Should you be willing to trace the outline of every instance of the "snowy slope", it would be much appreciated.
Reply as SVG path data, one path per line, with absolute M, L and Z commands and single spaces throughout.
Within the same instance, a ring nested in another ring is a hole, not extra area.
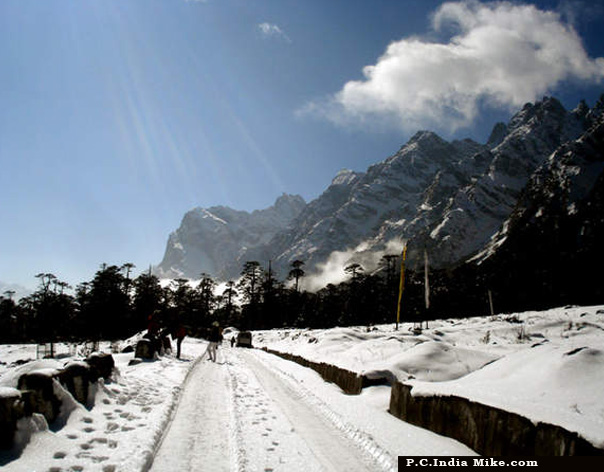
M 414 384 L 413 394 L 457 395 L 523 415 L 535 421 L 546 421 L 576 432 L 600 447 L 604 447 L 604 399 L 601 394 L 604 388 L 604 306 L 551 309 L 546 311 L 463 319 L 436 320 L 419 335 L 412 334 L 404 324 L 400 331 L 394 331 L 393 326 L 377 326 L 369 331 L 365 328 L 337 328 L 329 330 L 275 330 L 259 332 L 255 337 L 255 345 L 295 354 L 316 361 L 326 361 L 347 369 L 371 376 L 396 378 Z
M 474 453 L 457 442 L 407 424 L 388 414 L 389 386 L 367 387 L 360 396 L 346 395 L 335 385 L 325 383 L 314 371 L 263 352 L 222 346 L 217 364 L 201 360 L 207 343 L 186 337 L 181 361 L 168 354 L 155 361 L 129 365 L 133 354 L 114 354 L 118 370 L 113 379 L 99 385 L 90 409 L 75 403 L 67 393 L 63 399 L 64 426 L 51 429 L 41 420 L 20 423 L 20 438 L 25 449 L 19 458 L 10 460 L 6 453 L 0 454 L 3 470 L 82 470 L 117 471 L 164 470 L 169 463 L 173 470 L 192 470 L 193 465 L 211 457 L 216 470 L 255 470 L 258 466 L 284 471 L 325 470 L 331 462 L 332 470 L 396 470 L 397 455 L 470 455 Z M 600 447 L 604 447 L 604 306 L 593 306 L 465 319 L 436 320 L 420 334 L 412 334 L 410 324 L 402 324 L 397 332 L 392 325 L 314 330 L 275 330 L 254 332 L 254 344 L 337 365 L 362 373 L 393 377 L 414 384 L 413 394 L 458 395 L 525 415 L 530 419 L 550 422 L 579 433 Z M 34 369 L 59 367 L 74 358 L 64 346 L 59 359 L 35 361 L 35 345 L 4 345 L 0 347 L 0 390 L 14 387 L 20 374 Z M 324 434 L 336 439 L 331 454 L 325 453 Z M 358 468 L 347 467 L 346 457 L 358 455 Z
M 389 242 L 409 237 L 413 232 L 414 225 L 423 229 L 425 222 L 438 219 L 438 211 L 443 209 L 442 204 L 461 186 L 468 184 L 472 176 L 484 171 L 485 162 L 472 156 L 485 148 L 471 140 L 449 143 L 430 131 L 420 131 L 394 155 L 382 162 L 371 166 L 364 174 L 350 174 L 355 176 L 343 183 L 337 177 L 327 190 L 307 207 L 294 222 L 290 232 L 278 234 L 271 242 L 271 248 L 279 255 L 273 259 L 278 267 L 285 268 L 291 260 L 299 259 L 304 261 L 310 272 L 319 264 L 324 263 L 334 251 L 344 251 L 358 248 L 357 252 L 383 252 Z M 421 218 L 422 224 L 416 224 Z
M 500 144 L 490 151 L 490 163 L 485 173 L 470 185 L 460 189 L 450 201 L 440 223 L 431 229 L 430 238 L 433 242 L 429 246 L 435 265 L 441 266 L 445 263 L 454 263 L 464 259 L 482 248 L 511 213 L 522 190 L 537 167 L 543 163 L 550 154 L 567 141 L 574 140 L 584 132 L 586 125 L 585 120 L 587 111 L 581 107 L 568 113 L 555 98 L 545 98 L 542 102 L 527 105 L 513 117 L 507 127 L 507 133 Z
M 481 252 L 468 265 L 474 272 L 483 274 L 486 284 L 498 292 L 498 298 L 504 302 L 507 310 L 514 310 L 521 306 L 552 306 L 572 303 L 593 304 L 602 300 L 604 289 L 597 274 L 604 260 L 604 250 L 601 243 L 604 236 L 604 122 L 602 117 L 578 139 L 562 146 L 548 157 L 530 178 L 510 216 Z

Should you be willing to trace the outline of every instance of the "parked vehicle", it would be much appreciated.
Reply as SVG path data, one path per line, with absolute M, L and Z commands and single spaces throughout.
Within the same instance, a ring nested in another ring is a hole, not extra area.
M 247 347 L 251 348 L 252 346 L 252 336 L 251 332 L 247 331 L 242 331 L 244 332 L 239 332 L 237 335 L 237 341 L 236 346 L 239 347 Z

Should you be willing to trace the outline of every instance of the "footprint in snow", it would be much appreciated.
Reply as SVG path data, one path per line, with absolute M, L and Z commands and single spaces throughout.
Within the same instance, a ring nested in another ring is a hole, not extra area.
M 135 415 L 127 412 L 126 412 L 119 414 L 120 418 L 126 419 L 129 421 L 131 421 L 140 418 Z
M 113 449 L 117 447 L 117 441 L 106 439 L 108 438 L 101 437 L 97 437 L 99 438 L 95 438 L 90 441 L 92 443 L 98 443 L 107 445 L 108 447 Z
M 66 457 L 68 453 L 60 451 L 58 452 L 56 452 L 53 456 L 54 459 L 62 459 Z
M 119 430 L 119 426 L 118 424 L 113 422 L 109 422 L 106 427 L 106 432 L 109 433 L 116 431 L 118 428 Z

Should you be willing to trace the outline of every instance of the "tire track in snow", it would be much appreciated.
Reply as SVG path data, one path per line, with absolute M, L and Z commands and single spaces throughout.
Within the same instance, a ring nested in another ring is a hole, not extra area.
M 261 359 L 258 352 L 250 351 L 242 355 L 248 365 L 253 371 L 264 388 L 293 425 L 297 434 L 306 442 L 321 465 L 321 470 L 345 471 L 392 471 L 397 470 L 397 462 L 368 435 L 349 424 L 312 393 L 271 364 L 267 363 Z
M 217 363 L 197 361 L 184 384 L 177 407 L 152 464 L 151 470 L 203 470 L 244 472 L 307 472 L 344 471 L 359 472 L 395 470 L 385 454 L 367 435 L 348 424 L 302 385 L 262 357 L 262 353 L 238 349 L 222 348 Z
M 294 472 L 298 471 L 319 472 L 326 470 L 317 460 L 306 442 L 298 434 L 295 428 L 274 401 L 272 391 L 267 391 L 259 381 L 257 376 L 247 360 L 242 356 L 243 350 L 230 350 L 227 366 L 232 386 L 232 428 L 231 437 L 234 441 L 232 448 L 235 452 L 232 457 L 233 470 L 238 472 L 275 471 Z
M 376 442 L 371 435 L 361 430 L 336 413 L 332 408 L 288 373 L 283 371 L 273 363 L 268 363 L 266 360 L 270 354 L 254 351 L 250 353 L 256 362 L 261 365 L 284 383 L 288 385 L 290 390 L 299 395 L 300 399 L 308 405 L 355 445 L 370 462 L 371 470 L 389 471 L 393 472 L 398 470 L 398 458 L 393 456 Z
M 229 428 L 224 426 L 229 420 L 229 380 L 222 366 L 211 363 L 204 363 L 200 358 L 190 371 L 184 384 L 176 409 L 157 450 L 150 471 L 181 470 L 195 470 L 230 471 L 230 445 Z

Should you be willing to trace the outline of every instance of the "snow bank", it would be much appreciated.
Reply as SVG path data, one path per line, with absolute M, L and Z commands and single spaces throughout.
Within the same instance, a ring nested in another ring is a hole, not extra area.
M 598 447 L 604 446 L 604 364 L 604 306 L 559 308 L 540 312 L 529 312 L 478 318 L 439 320 L 430 323 L 430 328 L 416 335 L 411 332 L 412 324 L 405 324 L 397 331 L 390 325 L 322 330 L 275 330 L 255 332 L 254 337 L 256 346 L 293 354 L 317 362 L 325 362 L 366 375 L 379 374 L 387 378 L 391 376 L 413 386 L 412 395 L 435 396 L 452 395 L 519 414 L 533 421 L 550 423 L 577 433 Z
M 412 324 L 403 324 L 397 332 L 392 325 L 314 330 L 283 329 L 253 332 L 254 345 L 297 355 L 316 362 L 325 362 L 369 377 L 382 375 L 411 385 L 413 396 L 435 398 L 452 395 L 517 413 L 534 421 L 546 421 L 577 432 L 596 444 L 604 444 L 604 327 L 604 307 L 568 307 L 553 310 L 464 319 L 449 319 L 430 322 L 430 327 L 419 334 L 412 333 Z M 152 361 L 129 365 L 135 354 L 113 354 L 117 368 L 111 381 L 100 381 L 88 407 L 71 402 L 67 391 L 62 402 L 72 408 L 60 428 L 48 424 L 37 415 L 19 422 L 17 438 L 23 447 L 18 461 L 0 453 L 0 466 L 7 471 L 60 469 L 65 470 L 139 471 L 145 469 L 153 458 L 187 381 L 188 374 L 206 349 L 206 342 L 186 337 L 181 361 L 168 354 Z M 36 345 L 2 345 L 0 349 L 0 390 L 9 395 L 23 373 L 39 370 L 56 371 L 79 357 L 36 360 Z M 334 402 L 356 404 L 372 392 L 386 393 L 386 386 L 366 390 L 357 397 L 337 395 L 333 388 Z M 368 414 L 354 406 L 349 414 L 364 417 Z M 284 365 L 285 361 L 271 357 L 270 363 Z M 426 449 L 428 455 L 438 452 Z
M 37 470 L 65 470 L 140 471 L 149 465 L 172 415 L 188 373 L 205 349 L 205 342 L 186 337 L 182 347 L 183 357 L 179 360 L 171 356 L 164 356 L 154 361 L 129 365 L 135 354 L 113 354 L 116 365 L 113 377 L 109 380 L 100 379 L 96 385 L 93 401 L 88 408 L 75 401 L 72 396 L 57 383 L 62 406 L 61 415 L 56 424 L 48 425 L 40 414 L 20 420 L 15 438 L 16 444 L 15 449 L 0 454 L 0 464 L 6 471 Z M 20 355 L 28 359 L 31 353 L 35 354 L 35 346 L 1 346 L 0 352 L 6 351 L 11 364 L 6 364 L 3 372 L 0 376 L 0 388 L 6 391 L 15 387 L 20 376 L 25 373 L 43 370 L 52 373 L 79 359 L 49 359 L 18 362 Z

